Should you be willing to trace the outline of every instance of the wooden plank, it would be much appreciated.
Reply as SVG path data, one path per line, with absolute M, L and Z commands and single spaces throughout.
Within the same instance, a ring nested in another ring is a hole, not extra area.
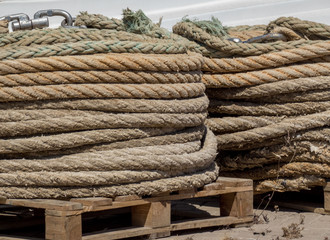
M 51 240 L 81 240 L 82 238 L 82 229 L 81 214 L 77 215 L 67 216 L 56 216 L 52 215 L 53 212 L 46 210 L 45 213 L 45 223 L 46 221 L 45 228 L 46 232 L 45 234 L 45 238 Z M 64 214 L 62 215 L 65 215 L 65 211 Z
M 69 200 L 72 202 L 76 202 L 82 204 L 84 206 L 89 206 L 93 207 L 102 206 L 108 206 L 112 205 L 112 199 L 110 198 L 95 197 L 93 198 L 73 198 Z
M 66 201 L 57 200 L 45 199 L 7 199 L 5 204 L 9 204 L 10 205 L 27 207 L 34 208 L 38 208 L 54 210 L 80 210 L 84 207 L 81 205 L 83 204 Z
M 237 178 L 221 177 L 217 177 L 219 178 L 215 181 L 218 182 L 219 182 L 223 184 L 225 188 L 232 187 L 238 187 L 249 186 L 253 186 L 253 181 L 250 179 Z
M 251 186 L 245 186 L 241 187 L 229 187 L 223 190 L 217 190 L 201 191 L 197 192 L 194 196 L 195 197 L 200 197 L 213 196 L 225 194 L 230 193 L 243 192 L 248 191 L 252 191 L 253 189 L 253 187 Z
M 293 209 L 302 211 L 318 213 L 319 214 L 330 214 L 330 212 L 325 211 L 321 204 L 318 203 L 306 202 L 301 201 L 297 202 L 298 201 L 286 202 L 277 201 L 273 203 L 281 207 Z
M 126 196 L 117 196 L 114 200 L 114 202 L 125 202 L 130 201 L 143 199 L 140 196 L 136 195 L 128 195 Z
M 233 217 L 227 216 L 229 217 L 218 217 L 209 219 L 205 219 L 186 221 L 178 221 L 171 224 L 171 231 L 175 231 L 191 229 L 198 229 L 206 227 L 221 226 L 228 226 L 234 224 L 242 223 L 251 222 L 253 221 L 253 217 L 249 217 L 241 218 Z
M 225 189 L 225 185 L 220 181 L 216 181 L 216 182 L 205 185 L 203 188 L 204 191 L 219 190 L 223 190 Z
M 166 232 L 170 231 L 170 227 L 157 228 L 153 229 L 148 227 L 131 227 L 129 228 L 124 228 L 119 230 L 104 232 L 95 233 L 92 235 L 87 235 L 83 236 L 82 240 L 100 240 L 119 239 L 124 239 L 139 236 L 148 235 L 156 233 Z

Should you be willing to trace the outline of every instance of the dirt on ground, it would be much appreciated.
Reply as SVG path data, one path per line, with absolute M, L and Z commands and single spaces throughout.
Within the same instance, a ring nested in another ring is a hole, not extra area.
M 221 229 L 211 229 L 195 231 L 190 231 L 170 236 L 172 237 L 162 238 L 164 240 L 284 240 L 289 239 L 312 240 L 330 240 L 330 215 L 324 215 L 308 212 L 300 212 L 296 210 L 282 209 L 281 208 L 274 210 L 256 210 L 255 212 L 256 216 L 260 216 L 256 224 L 249 227 L 245 227 Z

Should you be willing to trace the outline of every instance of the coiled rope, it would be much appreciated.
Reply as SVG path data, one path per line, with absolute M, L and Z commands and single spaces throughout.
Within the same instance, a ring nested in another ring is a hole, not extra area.
M 201 68 L 204 61 L 201 55 L 187 51 L 191 48 L 184 38 L 174 41 L 157 27 L 153 25 L 154 33 L 142 35 L 127 32 L 132 12 L 128 11 L 124 20 L 112 20 L 111 24 L 99 15 L 94 18 L 84 12 L 76 21 L 77 26 L 84 19 L 84 25 L 96 27 L 101 29 L 52 29 L 25 31 L 0 34 L 0 137 L 0 197 L 9 198 L 61 198 L 129 195 L 131 194 L 148 195 L 202 186 L 215 180 L 218 175 L 218 168 L 214 162 L 217 151 L 216 137 L 204 125 L 209 101 L 205 95 L 205 87 L 201 80 Z M 164 36 L 164 41 L 154 38 L 155 33 Z
M 219 153 L 217 158 L 220 168 L 220 175 L 250 178 L 254 179 L 256 192 L 262 192 L 274 190 L 281 191 L 306 189 L 315 185 L 324 185 L 324 178 L 329 177 L 329 152 L 330 134 L 329 130 L 330 122 L 330 90 L 329 51 L 330 29 L 328 25 L 293 18 L 282 17 L 266 25 L 248 26 L 240 26 L 228 28 L 223 27 L 219 21 L 190 21 L 184 20 L 173 27 L 173 32 L 207 48 L 211 51 L 218 51 L 219 55 L 202 54 L 206 57 L 203 67 L 203 81 L 207 88 L 206 93 L 210 100 L 209 112 L 211 117 L 205 122 L 215 133 L 217 137 Z M 283 34 L 282 40 L 274 41 L 264 41 L 253 43 L 233 42 L 229 38 L 239 38 L 243 41 L 269 33 Z

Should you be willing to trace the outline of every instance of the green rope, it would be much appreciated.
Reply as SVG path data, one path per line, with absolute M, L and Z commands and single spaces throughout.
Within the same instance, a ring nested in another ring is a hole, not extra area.
M 210 22 L 210 20 L 201 20 L 201 21 L 194 19 L 195 20 L 191 20 L 186 17 L 185 16 L 182 20 L 182 22 L 190 22 L 202 29 L 208 33 L 218 37 L 228 37 L 227 28 L 223 26 L 221 22 L 216 18 L 213 15 Z

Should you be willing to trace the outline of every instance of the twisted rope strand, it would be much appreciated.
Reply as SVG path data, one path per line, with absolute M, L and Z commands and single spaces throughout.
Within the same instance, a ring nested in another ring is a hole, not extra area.
M 201 96 L 204 94 L 205 88 L 204 84 L 200 83 L 190 83 L 188 84 L 113 84 L 70 84 L 38 86 L 7 87 L 0 88 L 0 102 L 18 101 L 37 100 L 67 99 L 102 98 L 139 98 L 168 99 L 189 98 Z
M 12 74 L 0 76 L 0 87 L 28 86 L 45 85 L 85 83 L 123 83 L 158 84 L 181 83 L 196 83 L 201 81 L 201 72 L 195 71 L 197 72 L 154 72 L 132 71 L 71 71 L 69 72 L 61 71 L 55 72 L 42 72 L 34 73 Z
M 86 56 L 66 56 L 44 57 L 28 59 L 6 60 L 0 62 L 0 75 L 24 73 L 31 73 L 43 71 L 60 71 L 89 70 L 114 70 L 157 71 L 177 72 L 178 71 L 196 71 L 200 70 L 203 63 L 203 60 L 199 54 L 175 54 L 175 56 L 162 54 L 123 54 L 112 53 L 110 54 L 99 54 L 89 55 L 87 59 Z
M 302 78 L 322 76 L 328 76 L 330 72 L 330 63 L 325 62 L 325 63 L 302 64 L 300 65 L 292 65 L 285 67 L 255 71 L 241 73 L 215 74 L 203 74 L 203 81 L 207 88 L 227 88 L 244 87 L 280 81 L 285 80 Z
M 220 89 L 211 89 L 206 92 L 210 98 L 221 99 L 250 99 L 263 97 L 268 96 L 277 96 L 278 94 L 282 94 L 296 92 L 303 92 L 313 90 L 324 90 L 330 88 L 330 76 L 319 76 L 321 77 L 305 78 L 301 78 L 289 80 L 284 80 L 279 82 L 267 83 L 260 85 L 242 88 L 238 88 L 228 89 L 225 92 Z
M 206 113 L 202 114 L 152 114 L 99 114 L 95 116 L 91 115 L 71 117 L 53 118 L 49 118 L 38 120 L 33 120 L 14 122 L 8 122 L 0 124 L 0 137 L 9 137 L 26 136 L 40 134 L 46 134 L 84 130 L 108 129 L 119 128 L 140 128 L 151 127 L 155 128 L 176 127 L 174 128 L 199 126 L 206 120 Z

